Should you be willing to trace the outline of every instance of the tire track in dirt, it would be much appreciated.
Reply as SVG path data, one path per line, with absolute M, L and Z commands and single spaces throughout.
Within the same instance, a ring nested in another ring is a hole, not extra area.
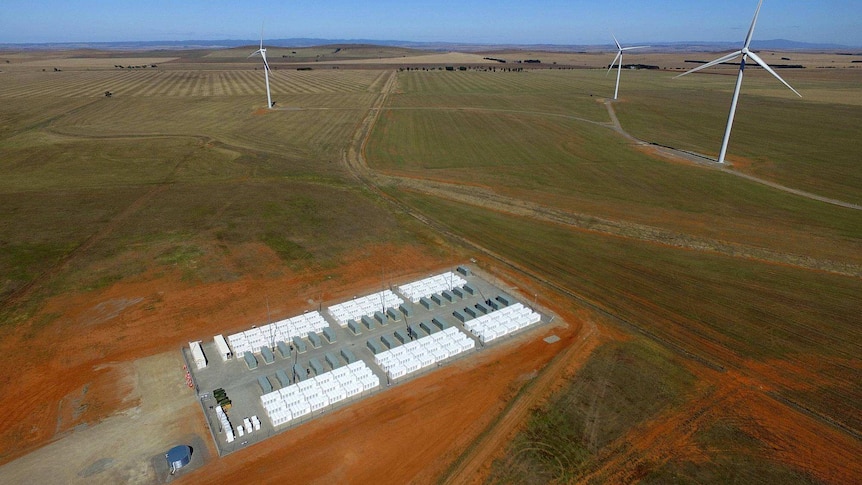
M 536 406 L 548 396 L 568 368 L 582 365 L 600 342 L 597 328 L 594 322 L 586 320 L 586 330 L 579 335 L 579 340 L 554 357 L 550 363 L 540 370 L 538 376 L 524 386 L 516 397 L 510 401 L 503 411 L 479 436 L 476 440 L 452 465 L 440 479 L 438 483 L 449 484 L 463 483 L 467 481 L 481 482 L 496 455 L 503 451 Z
M 719 388 L 708 389 L 696 398 L 686 402 L 683 410 L 672 409 L 646 426 L 632 430 L 614 443 L 602 450 L 597 461 L 600 465 L 576 478 L 577 483 L 632 483 L 637 481 L 644 469 L 657 469 L 672 459 L 684 458 L 683 450 L 695 455 L 700 453 L 696 444 L 692 442 L 695 433 L 714 422 L 717 411 L 737 405 L 739 400 L 737 386 L 726 386 Z
M 451 183 L 389 175 L 374 174 L 375 179 L 381 184 L 394 186 L 495 211 L 569 226 L 582 230 L 654 243 L 677 248 L 717 253 L 723 255 L 791 266 L 857 277 L 862 276 L 862 266 L 819 259 L 806 256 L 784 253 L 742 244 L 695 236 L 646 225 L 576 213 L 541 205 L 530 201 L 503 196 L 483 187 L 468 186 Z
M 365 150 L 368 140 L 388 95 L 394 87 L 395 77 L 393 72 L 382 92 L 356 130 L 351 145 L 343 152 L 342 161 L 355 178 L 367 188 L 389 202 L 398 209 L 451 240 L 457 241 L 497 261 L 501 264 L 537 282 L 568 296 L 581 305 L 659 344 L 690 361 L 699 363 L 721 375 L 726 371 L 725 367 L 692 352 L 686 348 L 616 315 L 602 306 L 527 269 L 475 242 L 454 233 L 445 226 L 427 217 L 381 190 L 382 183 L 403 183 L 415 188 L 451 198 L 453 193 L 481 206 L 485 196 L 499 200 L 497 195 L 486 191 L 477 195 L 477 188 L 460 186 L 424 180 L 410 179 L 379 174 L 371 170 L 366 163 Z M 455 463 L 443 479 L 450 482 L 464 477 L 463 473 L 481 474 L 483 466 L 489 466 L 488 459 L 504 447 L 511 432 L 528 414 L 521 415 L 521 411 L 530 397 L 542 395 L 535 387 L 523 401 L 519 398 L 508 407 L 504 414 L 484 431 L 480 442 L 467 450 Z M 681 436 L 676 440 L 671 440 L 662 434 L 650 435 L 647 429 L 639 440 L 647 443 L 664 438 L 664 456 L 672 457 L 678 446 L 691 446 L 688 442 L 712 410 L 720 409 L 713 394 L 686 406 L 687 411 L 670 419 L 683 421 L 677 426 Z M 525 200 L 503 199 L 510 207 L 527 208 L 529 217 L 561 218 L 571 224 L 573 220 L 572 214 L 556 214 L 548 208 L 539 206 L 531 207 Z M 779 406 L 786 412 L 790 412 L 795 403 L 780 396 L 749 390 L 759 397 Z M 753 382 L 768 378 L 755 372 L 753 378 L 749 368 L 732 358 L 728 363 L 738 372 L 742 372 L 747 380 Z M 843 427 L 835 425 L 828 420 L 816 415 L 811 417 L 833 430 L 841 431 L 846 436 L 855 436 Z M 739 389 L 739 384 L 732 384 L 737 380 L 728 378 L 731 386 L 717 394 L 726 402 L 732 401 L 733 389 Z M 625 225 L 611 220 L 609 225 L 617 236 L 627 237 L 617 229 Z M 555 367 L 543 374 L 544 378 L 550 380 L 560 371 Z M 852 268 L 852 273 L 859 274 L 859 268 Z M 808 267 L 797 262 L 798 266 Z M 788 259 L 786 254 L 781 259 Z
M 816 259 L 808 256 L 784 253 L 763 248 L 685 234 L 651 226 L 618 220 L 611 220 L 586 214 L 580 214 L 549 207 L 533 202 L 504 196 L 482 187 L 385 174 L 373 171 L 368 165 L 365 156 L 367 143 L 389 93 L 393 91 L 396 78 L 394 72 L 383 88 L 383 93 L 374 103 L 368 116 L 361 122 L 343 159 L 357 179 L 367 184 L 382 185 L 392 185 L 447 199 L 514 215 L 561 224 L 588 231 L 638 240 L 684 249 L 711 252 L 728 256 L 785 265 L 855 277 L 862 277 L 862 266 L 847 263 Z M 628 134 L 622 128 L 610 103 L 606 101 L 613 129 L 635 143 L 648 145 Z M 693 156 L 684 152 L 674 151 L 671 155 L 691 161 Z M 609 124 L 576 118 L 582 121 L 604 126 Z

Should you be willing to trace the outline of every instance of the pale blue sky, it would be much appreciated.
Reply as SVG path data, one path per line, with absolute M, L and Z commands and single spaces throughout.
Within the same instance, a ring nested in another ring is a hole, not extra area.
M 677 0 L 636 1 L 624 0 L 602 2 L 573 0 L 503 0 L 499 1 L 411 0 L 317 0 L 308 2 L 259 0 L 251 3 L 223 0 L 2 0 L 0 7 L 0 43 L 85 42 L 246 39 L 258 38 L 261 22 L 265 20 L 265 38 L 321 38 L 488 43 L 608 44 L 611 29 L 623 43 L 694 41 L 742 41 L 758 2 L 754 0 L 693 1 Z M 862 0 L 765 0 L 755 39 L 787 39 L 797 41 L 862 46 Z

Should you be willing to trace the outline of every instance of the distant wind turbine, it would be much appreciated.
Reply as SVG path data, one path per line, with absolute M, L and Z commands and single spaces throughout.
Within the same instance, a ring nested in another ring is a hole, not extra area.
M 727 123 L 725 132 L 719 156 L 718 163 L 723 164 L 724 162 L 736 110 L 745 68 L 746 61 L 749 57 L 780 81 L 798 96 L 802 97 L 800 93 L 798 92 L 778 75 L 771 67 L 756 54 L 749 49 L 763 0 L 760 0 L 742 49 L 695 68 L 677 76 L 676 78 L 711 67 L 715 65 L 730 61 L 735 59 L 741 55 L 742 57 Z
M 619 60 L 618 68 L 615 91 L 614 100 L 618 99 L 618 94 L 623 54 L 624 51 L 646 48 L 650 46 L 639 46 L 622 48 L 614 35 L 612 34 L 615 43 L 618 49 L 618 52 L 614 60 L 611 64 L 608 70 L 608 74 L 613 68 L 614 64 Z
M 267 62 L 266 57 L 266 50 L 263 46 L 263 26 L 261 32 L 260 48 L 248 56 L 249 58 L 257 54 L 260 54 L 263 60 L 265 76 L 267 97 L 267 106 L 269 110 L 273 107 L 273 103 L 271 99 L 271 96 L 269 80 L 269 73 L 271 70 Z

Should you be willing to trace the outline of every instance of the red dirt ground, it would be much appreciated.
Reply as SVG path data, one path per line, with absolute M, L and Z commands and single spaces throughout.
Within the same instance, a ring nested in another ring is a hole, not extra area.
M 857 440 L 810 417 L 796 411 L 770 397 L 750 378 L 734 371 L 720 373 L 691 364 L 690 370 L 698 376 L 698 390 L 680 407 L 666 412 L 647 423 L 634 429 L 602 452 L 598 467 L 579 479 L 583 482 L 614 483 L 632 483 L 643 477 L 644 473 L 658 468 L 669 461 L 709 462 L 711 453 L 722 453 L 735 451 L 703 449 L 694 439 L 695 434 L 720 422 L 731 423 L 764 445 L 756 452 L 759 458 L 779 462 L 806 473 L 825 483 L 852 483 L 862 475 L 862 463 L 857 459 L 862 448 Z
M 131 362 L 136 359 L 180 348 L 190 340 L 208 338 L 215 334 L 241 330 L 265 319 L 265 295 L 269 295 L 272 317 L 288 316 L 309 309 L 309 294 L 316 307 L 321 296 L 324 301 L 381 284 L 379 269 L 384 263 L 391 268 L 411 268 L 420 275 L 448 264 L 411 247 L 378 246 L 364 249 L 349 257 L 343 266 L 330 272 L 333 276 L 325 278 L 323 273 L 287 273 L 275 278 L 257 275 L 230 282 L 199 284 L 184 282 L 179 274 L 156 276 L 155 271 L 95 292 L 63 295 L 50 299 L 30 321 L 8 331 L 0 342 L 0 367 L 10 370 L 0 377 L 0 451 L 0 465 L 51 441 L 78 425 L 96 422 L 117 412 L 138 405 L 133 389 Z M 258 259 L 278 261 L 273 254 L 264 254 Z M 261 246 L 252 249 L 262 253 L 272 252 Z M 177 378 L 184 379 L 182 369 L 177 369 Z
M 287 479 L 294 483 L 357 483 L 394 484 L 434 482 L 497 416 L 522 385 L 530 379 L 559 352 L 576 342 L 581 329 L 579 323 L 566 326 L 543 327 L 449 365 L 289 431 L 242 451 L 231 454 L 181 479 L 179 483 L 280 483 Z M 547 344 L 541 339 L 550 334 L 561 336 L 559 343 Z
M 0 380 L 0 395 L 21 397 L 0 400 L 0 414 L 6 424 L 0 426 L 0 465 L 73 431 L 76 426 L 94 422 L 138 404 L 131 362 L 136 359 L 179 348 L 190 340 L 243 329 L 266 318 L 264 295 L 268 295 L 272 318 L 288 316 L 329 301 L 376 289 L 384 278 L 406 280 L 455 264 L 410 247 L 379 246 L 358 251 L 336 269 L 266 278 L 263 273 L 230 282 L 199 284 L 184 282 L 179 274 L 158 275 L 155 271 L 95 292 L 60 296 L 50 299 L 33 319 L 0 341 L 0 365 L 20 372 Z M 403 384 L 222 459 L 216 459 L 182 480 L 188 483 L 236 481 L 262 483 L 288 478 L 297 483 L 402 483 L 434 481 L 498 415 L 513 395 L 560 351 L 573 343 L 580 330 L 579 319 L 567 309 L 553 308 L 563 319 Z M 380 267 L 411 268 L 411 274 L 380 275 Z M 540 339 L 554 332 L 562 341 L 549 345 Z M 177 379 L 183 379 L 182 369 L 177 369 Z

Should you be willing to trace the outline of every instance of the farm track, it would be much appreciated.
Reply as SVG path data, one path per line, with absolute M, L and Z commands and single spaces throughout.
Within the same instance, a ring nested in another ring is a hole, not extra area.
M 438 482 L 445 484 L 462 483 L 466 480 L 480 478 L 483 470 L 488 468 L 497 453 L 504 448 L 528 417 L 531 412 L 550 392 L 567 369 L 574 363 L 583 363 L 599 342 L 598 329 L 594 322 L 588 320 L 586 330 L 578 335 L 578 340 L 553 358 L 551 362 L 539 371 L 538 375 L 522 388 L 516 397 L 510 401 L 503 411 L 459 458 Z
M 566 213 L 526 201 L 507 198 L 479 188 L 376 173 L 366 164 L 365 151 L 371 133 L 389 94 L 396 84 L 394 72 L 366 116 L 358 125 L 351 143 L 341 158 L 353 177 L 401 211 L 448 238 L 460 242 L 539 283 L 571 298 L 578 303 L 619 324 L 656 342 L 680 356 L 723 374 L 728 366 L 745 375 L 747 379 L 764 383 L 771 388 L 768 376 L 748 368 L 743 360 L 722 348 L 720 342 L 692 329 L 685 329 L 674 341 L 615 314 L 601 305 L 473 241 L 452 232 L 448 227 L 429 218 L 387 194 L 382 186 L 393 185 L 506 213 L 536 218 L 620 237 L 632 238 L 681 248 L 712 252 L 852 276 L 860 276 L 860 268 L 844 265 L 837 267 L 831 262 L 812 263 L 810 259 L 722 242 L 696 238 L 659 229 L 617 221 L 598 220 L 589 216 Z M 508 407 L 504 414 L 484 431 L 480 442 L 470 448 L 456 460 L 454 469 L 443 478 L 448 482 L 465 477 L 460 472 L 476 472 L 488 457 L 499 451 L 510 431 L 522 423 L 527 414 L 519 411 L 540 399 L 538 389 L 530 392 Z M 809 410 L 807 415 L 847 436 L 859 439 L 859 432 L 829 416 Z M 753 391 L 786 409 L 810 409 L 775 391 L 769 392 Z M 702 406 L 688 413 L 689 418 L 683 423 L 683 438 L 690 437 L 695 430 L 694 423 L 709 410 Z M 710 358 L 688 350 L 693 345 L 711 347 Z M 663 459 L 670 459 L 674 448 L 668 440 L 663 446 Z M 542 374 L 542 378 L 551 380 L 560 369 L 553 367 L 551 371 Z M 589 121 L 596 124 L 612 127 L 619 122 L 604 123 Z M 661 445 L 662 437 L 649 437 Z M 720 355 L 722 364 L 710 360 Z M 710 398 L 707 408 L 716 409 Z
M 626 132 L 621 125 L 613 107 L 613 101 L 606 100 L 605 105 L 611 118 L 613 129 L 627 139 L 639 145 L 651 147 L 665 157 L 684 160 L 702 166 L 713 168 L 729 174 L 791 194 L 813 200 L 849 209 L 862 211 L 862 205 L 855 204 L 814 194 L 789 187 L 726 167 L 721 167 L 712 159 L 704 155 L 677 149 L 670 147 L 658 145 L 641 140 Z
M 711 252 L 724 255 L 786 265 L 862 278 L 862 267 L 850 264 L 819 260 L 805 256 L 782 253 L 763 248 L 693 236 L 646 225 L 600 218 L 586 214 L 578 214 L 528 201 L 504 196 L 485 188 L 444 182 L 389 175 L 374 174 L 380 183 L 513 215 L 565 225 L 582 230 L 649 242 L 677 248 Z
M 503 196 L 486 188 L 382 173 L 372 171 L 365 161 L 365 148 L 372 129 L 382 109 L 381 105 L 372 108 L 374 112 L 373 118 L 367 118 L 354 136 L 354 144 L 361 143 L 358 155 L 352 146 L 349 150 L 348 163 L 360 180 L 371 181 L 379 185 L 389 185 L 501 212 L 566 225 L 583 230 L 649 242 L 677 248 L 711 252 L 729 256 L 785 265 L 855 277 L 862 277 L 862 266 L 812 258 L 807 256 L 783 253 L 763 248 L 683 234 L 656 227 L 628 222 L 605 219 L 586 214 L 579 214 L 549 207 L 529 201 Z M 552 114 L 523 110 L 467 108 L 385 108 L 408 110 L 416 109 L 499 112 L 559 117 L 612 128 L 634 143 L 648 145 L 623 131 L 611 106 L 607 103 L 612 122 L 608 123 L 560 114 Z M 704 164 L 706 158 L 672 149 L 659 147 L 664 155 Z M 745 178 L 751 177 L 732 170 L 725 170 Z M 757 179 L 762 183 L 771 183 Z

